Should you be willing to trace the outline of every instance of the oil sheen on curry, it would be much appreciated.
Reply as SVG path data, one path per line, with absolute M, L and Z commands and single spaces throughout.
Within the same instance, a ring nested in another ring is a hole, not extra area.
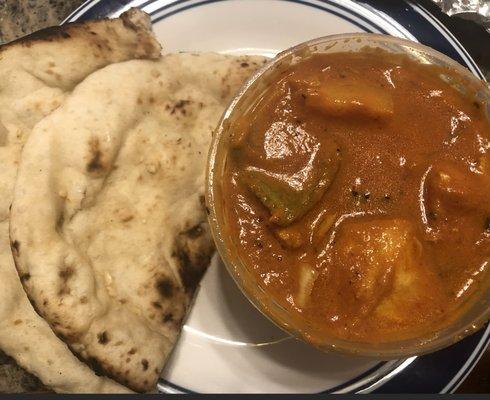
M 490 256 L 490 129 L 483 105 L 467 93 L 463 94 L 439 76 L 451 72 L 417 63 L 405 56 L 397 56 L 382 51 L 314 55 L 279 73 L 249 111 L 235 120 L 223 179 L 223 198 L 227 224 L 241 259 L 264 290 L 305 325 L 306 336 L 315 343 L 329 337 L 372 343 L 399 340 L 427 334 L 450 323 L 460 310 L 471 301 L 472 295 L 486 285 Z

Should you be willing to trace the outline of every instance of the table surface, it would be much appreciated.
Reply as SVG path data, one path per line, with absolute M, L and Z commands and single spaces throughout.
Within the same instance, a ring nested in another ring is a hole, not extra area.
M 67 0 L 63 1 L 51 0 L 2 0 L 0 4 L 0 44 L 14 39 L 45 27 L 59 24 L 68 14 L 85 1 L 83 0 Z M 444 22 L 449 25 L 452 31 L 464 45 L 484 72 L 490 81 L 490 52 L 488 48 L 490 37 L 481 27 L 472 22 L 453 17 L 449 18 L 443 15 Z M 44 391 L 48 390 L 40 383 L 38 379 L 27 373 L 17 366 L 13 360 L 0 351 L 0 393 L 28 391 Z M 490 349 L 488 349 L 472 372 L 458 390 L 459 393 L 490 393 Z M 426 8 L 434 12 L 438 11 L 429 0 L 420 0 Z M 476 40 L 474 35 L 482 36 L 484 40 Z

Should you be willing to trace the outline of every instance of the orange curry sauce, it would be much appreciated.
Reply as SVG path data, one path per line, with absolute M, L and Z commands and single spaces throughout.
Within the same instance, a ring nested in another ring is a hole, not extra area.
M 235 121 L 223 182 L 223 198 L 227 224 L 242 260 L 263 288 L 282 306 L 301 319 L 312 333 L 310 339 L 317 342 L 329 337 L 372 343 L 398 340 L 427 334 L 449 323 L 475 292 L 486 286 L 490 255 L 490 128 L 483 105 L 468 94 L 464 95 L 439 76 L 452 72 L 383 52 L 360 52 L 314 55 L 282 72 L 250 110 Z

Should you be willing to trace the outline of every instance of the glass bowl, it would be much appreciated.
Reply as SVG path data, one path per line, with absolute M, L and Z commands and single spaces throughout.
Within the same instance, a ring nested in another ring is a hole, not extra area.
M 280 53 L 266 65 L 254 74 L 241 88 L 224 113 L 214 134 L 208 159 L 206 179 L 206 199 L 211 230 L 219 253 L 227 269 L 244 294 L 263 314 L 288 333 L 324 351 L 333 351 L 382 359 L 389 359 L 412 356 L 432 352 L 452 344 L 482 327 L 490 317 L 490 294 L 488 279 L 482 284 L 475 300 L 446 327 L 425 336 L 406 340 L 385 342 L 377 344 L 348 341 L 333 337 L 323 337 L 321 342 L 310 340 L 312 331 L 308 331 L 301 327 L 301 321 L 276 302 L 261 286 L 240 259 L 234 241 L 224 218 L 224 205 L 222 195 L 221 179 L 228 155 L 229 134 L 233 129 L 233 121 L 240 113 L 248 108 L 266 87 L 270 79 L 282 70 L 313 54 L 358 51 L 365 47 L 378 48 L 397 54 L 403 53 L 421 63 L 439 65 L 448 68 L 459 77 L 454 83 L 449 76 L 441 75 L 441 79 L 449 80 L 451 84 L 461 91 L 471 88 L 486 107 L 487 119 L 489 114 L 490 92 L 487 85 L 453 60 L 430 48 L 410 41 L 379 34 L 343 34 L 324 37 L 305 42 Z

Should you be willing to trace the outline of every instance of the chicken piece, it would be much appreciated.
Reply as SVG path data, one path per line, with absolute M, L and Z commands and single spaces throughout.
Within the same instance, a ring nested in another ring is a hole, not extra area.
M 384 295 L 390 290 L 395 267 L 400 254 L 407 245 L 408 235 L 407 222 L 398 220 L 391 220 L 369 221 L 349 221 L 344 223 L 339 232 L 335 245 L 335 258 L 337 266 L 342 269 L 340 272 L 341 278 L 346 284 L 347 290 L 351 292 L 351 296 L 345 296 L 353 307 L 358 306 L 363 315 L 373 309 Z
M 391 117 L 394 111 L 394 105 L 392 96 L 388 88 L 384 88 L 376 84 L 356 79 L 345 79 L 340 81 L 326 81 L 319 84 L 314 84 L 308 85 L 305 96 L 305 102 L 306 106 L 313 108 L 328 115 L 338 117 L 353 117 L 358 116 L 376 119 L 385 119 Z M 300 87 L 297 83 L 295 87 Z
M 445 162 L 434 167 L 428 176 L 427 189 L 430 211 L 436 215 L 444 214 L 446 210 L 478 210 L 490 213 L 490 174 L 485 172 L 475 173 L 457 166 L 453 163 Z
M 342 269 L 338 275 L 344 282 L 344 290 L 351 293 L 342 297 L 346 302 L 345 306 L 362 316 L 370 315 L 382 321 L 391 321 L 411 323 L 412 313 L 417 314 L 432 294 L 438 292 L 438 284 L 429 268 L 425 265 L 422 256 L 422 247 L 409 221 L 398 219 L 375 220 L 367 219 L 360 222 L 355 220 L 346 222 L 339 232 L 335 245 L 335 258 L 337 266 Z
M 405 243 L 401 246 L 397 260 L 390 293 L 383 297 L 374 312 L 375 316 L 389 325 L 396 323 L 407 326 L 413 325 L 438 315 L 441 311 L 446 297 L 441 283 L 434 272 L 427 263 L 426 259 L 422 257 L 422 244 L 416 237 L 412 229 L 407 225 L 405 233 Z M 427 309 L 426 304 L 431 304 L 433 308 Z

